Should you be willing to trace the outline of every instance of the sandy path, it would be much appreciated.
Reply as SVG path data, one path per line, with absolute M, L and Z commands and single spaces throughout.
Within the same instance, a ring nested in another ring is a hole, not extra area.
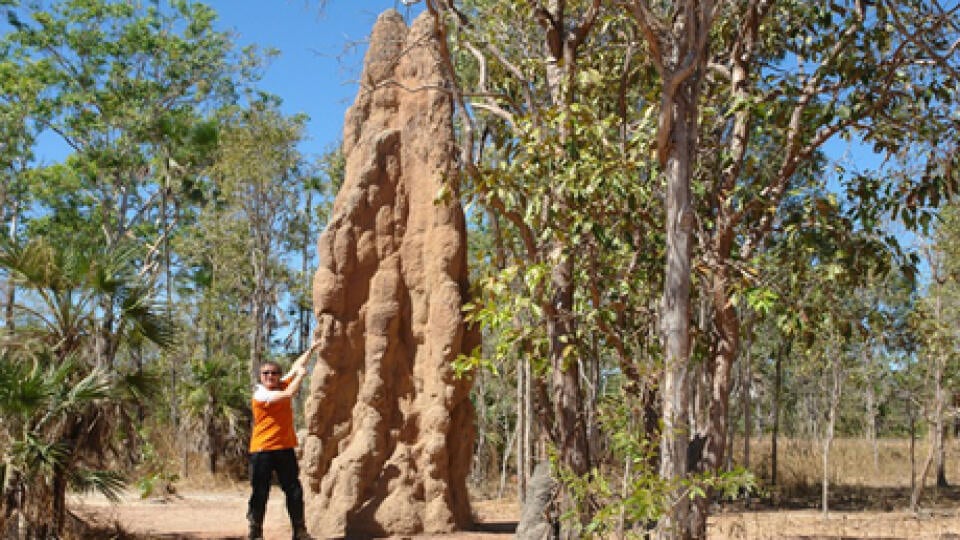
M 708 536 L 712 540 L 772 538 L 790 539 L 837 538 L 854 539 L 866 538 L 905 539 L 960 539 L 960 512 L 955 508 L 917 514 L 906 512 L 835 512 L 825 519 L 815 510 L 723 512 L 709 518 Z M 238 540 L 246 538 L 245 514 L 248 494 L 241 488 L 218 488 L 205 491 L 201 489 L 185 490 L 179 495 L 165 501 L 158 499 L 143 500 L 129 492 L 117 506 L 98 495 L 71 496 L 70 504 L 73 511 L 104 524 L 120 523 L 125 530 L 158 539 L 171 540 L 225 539 Z M 515 501 L 475 501 L 474 510 L 484 530 L 441 535 L 420 535 L 406 538 L 421 540 L 504 540 L 511 537 L 520 510 Z M 290 530 L 285 511 L 282 492 L 276 486 L 271 492 L 264 532 L 266 540 L 290 539 Z
M 214 491 L 188 490 L 166 500 L 156 499 L 141 500 L 136 493 L 126 493 L 119 504 L 114 504 L 98 495 L 70 496 L 70 508 L 79 514 L 106 524 L 119 523 L 127 531 L 148 535 L 153 538 L 173 540 L 202 539 L 246 539 L 247 526 L 245 517 L 248 493 L 241 489 L 219 489 Z M 482 524 L 483 531 L 438 535 L 420 535 L 413 537 L 418 539 L 499 540 L 511 537 L 519 510 L 514 502 L 482 501 L 475 504 L 474 510 Z M 264 528 L 265 540 L 289 539 L 291 534 L 282 491 L 275 487 L 271 491 Z

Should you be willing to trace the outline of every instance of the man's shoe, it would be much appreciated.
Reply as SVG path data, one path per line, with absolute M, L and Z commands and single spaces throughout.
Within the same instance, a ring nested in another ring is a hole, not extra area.
M 248 540 L 264 540 L 262 532 L 262 527 L 257 525 L 251 524 L 249 530 Z
M 297 525 L 299 526 L 294 526 L 293 531 L 292 540 L 314 540 L 309 534 L 305 525 Z

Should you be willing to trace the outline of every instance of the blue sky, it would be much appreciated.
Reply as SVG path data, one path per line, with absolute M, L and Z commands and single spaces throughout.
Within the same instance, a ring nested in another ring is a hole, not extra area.
M 345 111 L 357 94 L 357 81 L 366 47 L 366 40 L 378 15 L 388 9 L 398 9 L 409 21 L 424 9 L 420 3 L 408 8 L 399 0 L 198 0 L 214 8 L 219 17 L 215 25 L 219 30 L 232 32 L 237 47 L 253 45 L 263 48 L 276 48 L 279 53 L 266 68 L 260 88 L 281 97 L 284 111 L 289 114 L 305 113 L 309 116 L 307 140 L 299 147 L 309 157 L 323 153 L 340 140 Z M 845 156 L 862 169 L 877 166 L 879 161 L 858 145 L 834 139 L 826 147 L 827 153 L 841 159 Z M 63 141 L 51 134 L 45 134 L 37 151 L 41 162 L 59 161 L 69 150 Z
M 232 31 L 238 46 L 254 45 L 279 49 L 280 55 L 267 67 L 261 88 L 282 98 L 284 111 L 289 114 L 306 113 L 310 118 L 308 125 L 308 140 L 301 145 L 301 150 L 309 156 L 324 152 L 340 139 L 345 109 L 352 103 L 357 91 L 356 83 L 366 48 L 366 40 L 378 15 L 385 10 L 393 8 L 409 18 L 423 9 L 418 6 L 409 9 L 397 0 L 271 0 L 206 0 L 207 4 L 219 13 L 218 29 Z
M 419 4 L 408 8 L 398 0 L 199 0 L 215 10 L 219 16 L 214 26 L 219 30 L 231 32 L 238 49 L 252 44 L 262 49 L 272 48 L 280 52 L 267 66 L 259 88 L 283 99 L 282 109 L 289 114 L 306 113 L 309 117 L 307 138 L 299 148 L 309 159 L 328 150 L 341 138 L 344 113 L 356 96 L 358 79 L 368 36 L 378 15 L 388 9 L 396 9 L 410 21 L 424 9 Z M 36 150 L 38 161 L 47 164 L 61 160 L 71 151 L 61 137 L 48 132 L 41 134 Z

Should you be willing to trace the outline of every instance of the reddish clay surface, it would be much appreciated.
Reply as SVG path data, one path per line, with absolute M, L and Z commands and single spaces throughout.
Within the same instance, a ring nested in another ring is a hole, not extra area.
M 816 510 L 768 510 L 737 512 L 732 510 L 710 517 L 708 537 L 712 540 L 771 538 L 862 538 L 937 539 L 960 537 L 960 513 L 954 508 L 921 512 L 917 514 L 903 511 L 878 512 L 872 511 L 834 512 L 826 519 Z M 132 493 L 124 497 L 120 504 L 115 505 L 99 496 L 71 497 L 71 510 L 85 517 L 98 520 L 102 524 L 120 523 L 126 531 L 162 540 L 243 539 L 246 533 L 245 517 L 247 494 L 243 488 L 216 488 L 208 491 L 193 488 L 166 500 L 154 499 L 142 500 Z M 478 531 L 464 531 L 450 534 L 395 537 L 416 540 L 504 540 L 512 537 L 519 510 L 516 502 L 511 500 L 474 501 L 473 508 L 479 522 Z M 286 540 L 291 536 L 281 492 L 275 487 L 271 494 L 265 527 L 265 540 Z
M 248 493 L 243 488 L 205 491 L 192 490 L 164 499 L 141 499 L 134 493 L 127 493 L 119 504 L 114 504 L 100 496 L 71 496 L 71 509 L 78 514 L 105 524 L 119 523 L 127 531 L 165 540 L 224 539 L 241 539 L 246 537 L 247 528 L 245 516 Z M 402 538 L 466 540 L 490 540 L 511 538 L 519 511 L 515 501 L 479 501 L 474 504 L 474 511 L 480 522 L 478 531 L 467 531 L 442 535 L 421 535 Z M 271 492 L 264 529 L 265 540 L 285 540 L 290 538 L 290 528 L 284 506 L 283 494 L 277 487 Z

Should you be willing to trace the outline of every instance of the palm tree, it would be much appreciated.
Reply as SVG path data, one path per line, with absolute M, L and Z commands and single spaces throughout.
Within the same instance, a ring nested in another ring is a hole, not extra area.
M 249 433 L 250 413 L 246 374 L 235 369 L 235 361 L 223 356 L 193 360 L 182 389 L 185 394 L 183 401 L 184 429 L 189 433 L 203 435 L 187 439 L 197 442 L 195 450 L 205 451 L 208 457 L 208 471 L 213 474 L 217 473 L 218 459 L 222 456 L 243 456 Z
M 97 490 L 114 497 L 125 482 L 115 465 L 135 459 L 136 434 L 130 412 L 138 402 L 153 396 L 155 380 L 139 371 L 127 373 L 116 362 L 128 341 L 146 340 L 165 347 L 173 343 L 173 326 L 152 301 L 149 287 L 136 277 L 132 249 L 108 251 L 74 245 L 55 247 L 41 237 L 24 244 L 6 243 L 0 246 L 0 264 L 16 282 L 22 292 L 14 309 L 17 324 L 14 331 L 8 328 L 0 343 L 0 413 L 4 420 L 0 432 L 0 477 L 3 481 L 3 497 L 0 501 L 0 526 L 5 537 L 37 537 L 60 536 L 66 517 L 65 496 L 68 487 Z

